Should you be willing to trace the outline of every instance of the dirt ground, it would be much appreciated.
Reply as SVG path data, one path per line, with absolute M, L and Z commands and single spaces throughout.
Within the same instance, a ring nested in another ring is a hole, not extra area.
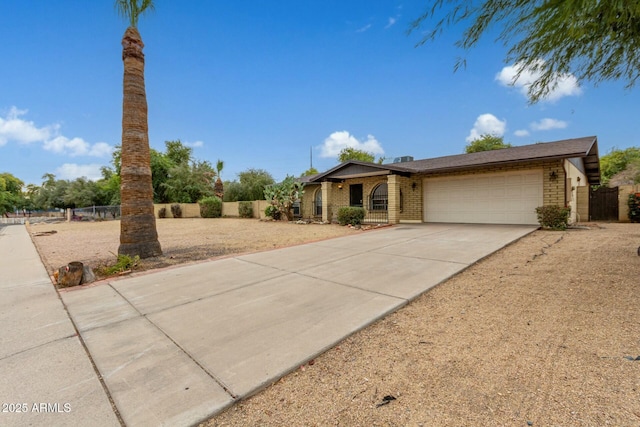
M 357 230 L 332 224 L 303 224 L 230 218 L 208 219 L 196 218 L 174 219 L 157 219 L 156 224 L 158 236 L 163 252 L 163 256 L 142 260 L 136 270 L 141 271 L 234 254 L 266 250 L 361 232 Z M 99 266 L 112 265 L 116 262 L 119 243 L 120 221 L 103 221 L 101 222 L 64 222 L 49 224 L 32 224 L 29 230 L 44 262 L 51 274 L 60 267 L 74 261 L 79 261 L 92 267 L 99 274 Z
M 639 426 L 640 422 L 640 260 L 636 250 L 640 244 L 640 224 L 590 224 L 586 227 L 559 232 L 538 230 L 471 267 L 373 325 L 357 333 L 308 364 L 259 393 L 206 422 L 203 426 L 475 426 Z M 53 240 L 67 235 L 64 252 L 83 254 L 82 246 L 88 257 L 100 258 L 95 243 L 104 231 L 87 233 L 88 228 L 67 224 L 52 236 L 33 237 L 45 260 L 70 260 L 50 253 Z M 189 235 L 187 245 L 176 245 L 177 253 L 210 244 L 203 232 L 193 233 L 185 226 L 182 235 Z M 167 254 L 173 250 L 161 220 L 159 228 L 160 240 Z M 269 228 L 247 231 L 256 238 L 258 230 L 269 230 L 264 241 L 281 241 Z M 52 226 L 33 226 L 31 232 L 48 229 Z M 222 240 L 240 251 L 228 236 Z M 338 227 L 343 233 L 357 232 Z M 313 226 L 298 226 L 311 231 Z

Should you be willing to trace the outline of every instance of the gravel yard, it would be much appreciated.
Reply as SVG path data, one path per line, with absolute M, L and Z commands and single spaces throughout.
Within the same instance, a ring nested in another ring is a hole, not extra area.
M 583 228 L 557 232 L 539 230 L 487 258 L 421 296 L 390 316 L 355 334 L 314 360 L 256 395 L 235 405 L 202 426 L 463 426 L 479 425 L 512 426 L 640 426 L 640 257 L 636 254 L 640 241 L 640 224 L 590 224 Z M 158 231 L 165 256 L 142 264 L 150 268 L 235 253 L 252 251 L 362 232 L 333 225 L 302 225 L 230 219 L 210 220 L 158 220 Z M 58 232 L 32 237 L 50 271 L 73 260 L 94 264 L 115 260 L 119 234 L 117 223 L 66 223 L 54 225 L 35 225 L 30 228 L 32 235 L 46 231 Z
M 157 229 L 160 243 L 163 250 L 163 256 L 140 261 L 139 270 L 146 270 L 228 255 L 266 250 L 362 232 L 361 231 L 332 224 L 303 224 L 230 218 L 208 219 L 197 218 L 175 219 L 157 219 Z M 115 263 L 119 244 L 120 221 L 103 221 L 101 222 L 66 222 L 51 224 L 35 224 L 30 226 L 30 233 L 50 273 L 72 261 L 79 261 L 94 268 Z

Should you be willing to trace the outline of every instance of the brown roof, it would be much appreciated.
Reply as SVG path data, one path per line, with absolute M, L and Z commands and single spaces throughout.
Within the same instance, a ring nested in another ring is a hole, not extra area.
M 482 166 L 487 166 L 545 160 L 572 158 L 582 158 L 585 166 L 585 173 L 588 178 L 589 184 L 599 184 L 600 176 L 597 140 L 597 136 L 579 138 L 563 140 L 474 153 L 455 155 L 405 162 L 379 165 L 370 163 L 352 161 L 343 163 L 323 173 L 310 177 L 312 181 L 319 182 L 325 179 L 331 179 L 341 171 L 354 165 L 365 166 L 389 173 L 432 173 L 466 169 Z

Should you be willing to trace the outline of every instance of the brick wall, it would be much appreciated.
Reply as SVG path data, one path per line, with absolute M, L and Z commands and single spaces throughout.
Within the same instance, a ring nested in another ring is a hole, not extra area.
M 314 203 L 315 199 L 316 191 L 322 191 L 321 185 L 305 185 L 303 197 L 301 203 L 301 214 L 302 218 L 309 219 L 314 218 Z
M 422 177 L 398 177 L 400 184 L 400 190 L 402 194 L 402 207 L 399 218 L 401 222 L 404 221 L 422 221 L 423 217 L 422 213 L 423 207 L 423 196 Z

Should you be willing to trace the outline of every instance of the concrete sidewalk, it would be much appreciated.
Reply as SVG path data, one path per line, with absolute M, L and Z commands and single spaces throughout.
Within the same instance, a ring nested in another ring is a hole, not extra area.
M 0 228 L 0 405 L 0 426 L 77 426 L 84 425 L 117 426 L 121 425 L 93 366 L 26 230 L 23 225 L 12 225 Z
M 405 225 L 293 247 L 195 264 L 64 291 L 60 294 L 126 426 L 150 425 L 185 426 L 195 424 L 265 387 L 358 330 L 380 318 L 473 263 L 536 229 L 536 227 L 438 224 Z M 49 305 L 44 323 L 58 325 L 59 332 L 47 334 L 43 345 L 26 345 L 24 334 L 37 330 L 17 319 L 32 299 L 23 290 L 26 279 L 16 276 L 0 289 L 21 289 L 10 305 L 2 301 L 2 323 L 21 330 L 7 340 L 16 349 L 0 357 L 0 373 L 10 375 L 0 394 L 4 402 L 20 399 L 34 400 L 37 387 L 52 388 L 49 378 L 37 375 L 31 367 L 36 361 L 52 363 L 44 350 L 62 342 L 75 344 L 78 354 L 63 349 L 55 369 L 71 384 L 79 384 L 63 372 L 66 366 L 85 367 L 83 386 L 91 390 L 68 397 L 73 409 L 67 414 L 56 414 L 50 425 L 60 425 L 65 416 L 74 417 L 80 396 L 93 395 L 91 412 L 110 410 L 107 397 L 78 339 L 35 253 L 28 263 L 41 272 L 36 280 Z M 35 252 L 23 227 L 18 231 L 0 235 L 0 254 L 14 257 L 14 249 L 5 249 L 13 236 Z M 78 418 L 74 425 L 118 425 L 113 413 L 97 423 Z M 27 417 L 1 415 L 1 425 Z M 34 390 L 16 389 L 25 381 L 35 384 Z M 40 421 L 36 414 L 28 413 L 29 419 Z M 29 360 L 23 354 L 31 352 L 35 355 Z M 15 267 L 15 260 L 5 265 Z

